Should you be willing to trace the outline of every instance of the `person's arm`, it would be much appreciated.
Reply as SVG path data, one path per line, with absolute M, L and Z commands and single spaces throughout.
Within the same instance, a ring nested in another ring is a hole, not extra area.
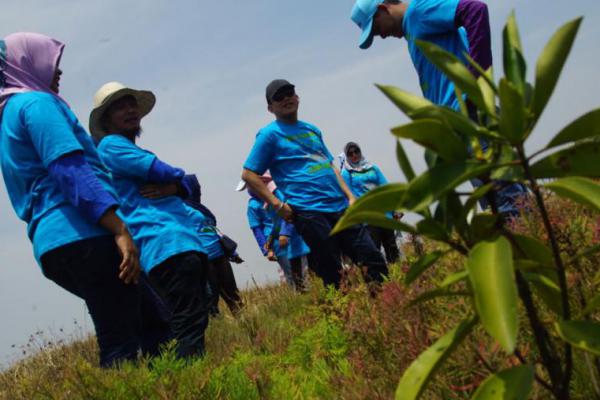
M 125 224 L 117 215 L 114 209 L 110 208 L 100 219 L 98 224 L 114 235 L 115 242 L 122 258 L 119 268 L 119 278 L 123 280 L 126 284 L 138 282 L 139 275 L 141 270 L 139 260 L 139 252 Z
M 263 255 L 266 256 L 267 254 L 267 250 L 265 246 L 267 242 L 267 240 L 261 227 L 254 227 L 252 228 L 251 228 L 258 245 Z
M 332 167 L 337 178 L 340 187 L 347 198 L 350 206 L 357 200 L 342 177 L 339 169 L 332 163 Z
M 477 0 L 460 0 L 458 4 L 455 16 L 455 23 L 456 27 L 464 27 L 467 33 L 469 45 L 469 54 L 485 71 L 492 65 L 492 56 L 490 27 L 488 7 L 484 2 Z M 476 76 L 480 75 L 477 71 L 469 65 L 469 69 Z
M 380 169 L 376 166 L 374 166 L 376 172 L 377 180 L 377 185 L 380 186 L 387 184 L 388 182 L 386 178 Z
M 287 221 L 291 221 L 293 218 L 293 211 L 288 204 L 280 200 L 270 191 L 257 173 L 251 170 L 244 168 L 242 174 L 242 178 L 246 183 L 249 189 L 276 211 L 278 215 Z

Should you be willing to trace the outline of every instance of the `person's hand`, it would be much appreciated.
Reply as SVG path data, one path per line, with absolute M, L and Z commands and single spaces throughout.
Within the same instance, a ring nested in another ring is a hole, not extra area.
M 141 271 L 139 259 L 139 252 L 132 238 L 127 230 L 124 230 L 120 233 L 115 235 L 115 241 L 122 258 L 119 268 L 119 278 L 125 282 L 125 284 L 136 283 L 138 282 L 138 278 Z
M 349 207 L 353 205 L 356 201 L 356 197 L 352 196 L 349 198 L 348 199 L 348 205 Z
M 277 214 L 288 223 L 292 223 L 294 218 L 294 212 L 292 208 L 286 203 L 282 203 L 284 204 L 277 210 Z
M 279 238 L 279 245 L 281 248 L 285 248 L 289 243 L 289 237 L 284 235 L 280 235 Z
M 269 250 L 266 256 L 269 261 L 277 261 L 277 258 L 273 250 Z
M 158 199 L 164 197 L 176 195 L 180 189 L 176 183 L 168 183 L 166 184 L 149 184 L 142 186 L 140 190 L 140 194 L 144 197 L 150 199 Z

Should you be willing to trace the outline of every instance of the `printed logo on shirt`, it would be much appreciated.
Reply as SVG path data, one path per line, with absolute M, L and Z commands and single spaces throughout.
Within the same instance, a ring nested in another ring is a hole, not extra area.
M 299 140 L 308 139 L 312 142 L 318 143 L 318 138 L 315 132 L 309 131 L 305 132 L 303 132 L 298 134 L 292 135 L 288 135 L 284 136 L 287 140 L 292 142 L 296 142 Z
M 323 162 L 312 166 L 308 168 L 308 172 L 312 174 L 314 174 L 325 169 L 329 169 L 333 167 L 332 166 L 330 162 Z

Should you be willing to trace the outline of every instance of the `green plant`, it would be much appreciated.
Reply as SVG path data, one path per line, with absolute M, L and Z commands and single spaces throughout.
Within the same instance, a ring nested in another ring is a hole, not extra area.
M 431 43 L 417 42 L 428 59 L 452 80 L 461 105 L 461 111 L 435 105 L 420 97 L 390 86 L 377 87 L 413 121 L 391 130 L 397 138 L 412 140 L 426 149 L 428 169 L 417 177 L 399 140 L 397 144 L 398 161 L 407 179 L 407 184 L 396 183 L 377 188 L 361 198 L 348 210 L 335 228 L 334 233 L 360 222 L 397 229 L 442 243 L 447 249 L 424 255 L 412 264 L 406 276 L 406 283 L 410 285 L 450 253 L 457 253 L 464 258 L 464 270 L 447 276 L 438 288 L 419 297 L 415 303 L 448 296 L 458 296 L 470 300 L 471 307 L 463 322 L 440 338 L 408 367 L 401 379 L 396 392 L 397 399 L 415 399 L 421 396 L 435 372 L 479 323 L 509 356 L 520 360 L 521 366 L 494 373 L 482 383 L 473 399 L 526 399 L 535 380 L 557 399 L 570 399 L 573 370 L 573 348 L 589 353 L 588 357 L 600 355 L 600 323 L 591 320 L 591 312 L 600 305 L 598 297 L 585 299 L 568 284 L 567 273 L 582 258 L 600 250 L 597 245 L 564 259 L 544 198 L 549 192 L 600 211 L 600 185 L 590 178 L 599 178 L 598 156 L 600 151 L 600 108 L 580 117 L 564 128 L 543 149 L 527 155 L 524 144 L 533 131 L 554 90 L 581 23 L 581 17 L 569 22 L 557 31 L 547 44 L 537 62 L 534 86 L 526 81 L 526 65 L 514 14 L 509 17 L 503 33 L 503 56 L 505 76 L 495 83 L 492 68 L 485 71 L 466 55 L 467 62 L 481 74 L 477 79 L 460 59 Z M 494 201 L 499 182 L 518 182 L 529 188 L 542 221 L 546 241 L 512 230 L 505 217 L 499 213 Z M 384 213 L 390 210 L 416 213 L 420 219 L 413 225 L 388 219 Z M 485 185 L 467 193 L 457 190 L 460 185 L 474 178 L 480 179 Z M 492 205 L 491 212 L 468 217 L 483 197 Z M 530 340 L 536 353 L 527 360 L 521 349 L 530 347 Z M 470 117 L 465 97 L 474 106 L 477 114 Z M 596 381 L 599 370 L 589 367 L 590 380 Z M 522 327 L 521 309 L 530 327 Z M 574 311 L 579 304 L 587 304 L 586 310 Z

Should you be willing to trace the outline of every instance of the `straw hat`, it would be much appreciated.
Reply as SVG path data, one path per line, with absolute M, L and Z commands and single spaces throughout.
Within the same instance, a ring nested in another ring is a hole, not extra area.
M 137 90 L 129 88 L 118 82 L 110 82 L 105 84 L 98 90 L 94 96 L 94 109 L 90 112 L 89 125 L 90 133 L 101 136 L 107 134 L 103 128 L 101 122 L 102 116 L 108 107 L 115 101 L 126 96 L 133 96 L 136 100 L 140 110 L 141 117 L 146 116 L 153 108 L 156 101 L 156 97 L 151 91 Z

